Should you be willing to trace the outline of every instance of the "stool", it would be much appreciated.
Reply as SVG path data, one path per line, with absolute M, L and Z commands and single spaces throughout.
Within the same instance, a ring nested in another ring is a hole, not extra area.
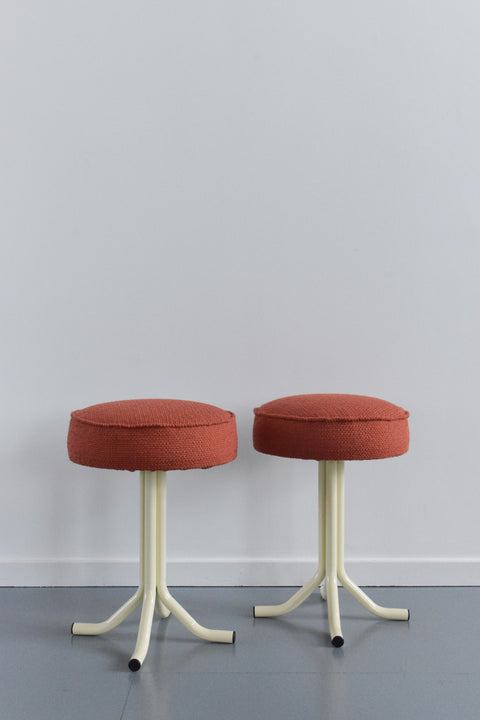
M 129 663 L 130 670 L 138 671 L 147 655 L 155 607 L 161 617 L 167 617 L 171 613 L 190 631 L 199 638 L 219 643 L 234 643 L 236 632 L 210 629 L 199 624 L 171 595 L 166 584 L 166 471 L 210 467 L 230 462 L 236 457 L 237 449 L 236 423 L 234 414 L 213 406 L 196 402 L 167 399 L 114 401 L 72 412 L 68 436 L 68 454 L 73 462 L 92 467 L 134 471 L 140 470 L 141 539 L 140 546 L 140 584 L 134 595 L 106 620 L 94 623 L 74 622 L 70 631 L 76 635 L 97 635 L 115 628 L 139 605 L 143 602 L 136 645 Z
M 313 577 L 287 601 L 278 605 L 255 606 L 253 610 L 254 617 L 270 617 L 285 614 L 296 608 L 321 584 L 321 596 L 327 600 L 331 642 L 336 648 L 344 644 L 340 620 L 337 580 L 369 611 L 380 617 L 397 620 L 409 620 L 410 614 L 408 609 L 388 608 L 377 605 L 347 576 L 344 566 L 344 461 L 374 459 L 398 456 L 406 452 L 409 445 L 408 412 L 388 402 L 372 397 L 336 394 L 310 394 L 287 397 L 269 402 L 254 410 L 253 442 L 255 449 L 263 453 L 284 457 L 318 460 L 318 515 L 319 521 L 318 544 L 318 567 Z

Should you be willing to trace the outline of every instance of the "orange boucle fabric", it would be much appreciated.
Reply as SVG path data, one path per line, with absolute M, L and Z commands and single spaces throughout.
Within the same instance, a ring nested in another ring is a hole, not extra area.
M 409 445 L 408 411 L 384 400 L 366 396 L 337 394 L 307 394 L 287 397 L 269 402 L 254 410 L 253 444 L 256 449 L 263 453 L 285 457 L 321 460 L 360 460 L 393 457 L 407 452 Z
M 105 403 L 72 412 L 67 442 L 69 457 L 73 462 L 93 467 L 128 470 L 164 470 L 206 468 L 227 463 L 235 459 L 237 452 L 237 439 L 235 414 L 207 404 L 189 401 L 169 399 L 140 399 Z

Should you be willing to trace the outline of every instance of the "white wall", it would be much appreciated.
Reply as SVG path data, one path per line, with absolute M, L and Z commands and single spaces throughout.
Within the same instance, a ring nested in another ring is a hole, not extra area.
M 170 583 L 202 584 L 297 583 L 305 580 L 315 557 L 315 463 L 261 456 L 251 448 L 252 407 L 277 397 L 304 392 L 348 392 L 380 396 L 411 410 L 411 452 L 399 459 L 347 465 L 347 562 L 359 583 L 480 584 L 479 490 L 478 463 L 480 193 L 480 7 L 472 0 L 338 0 L 334 2 L 265 0 L 101 0 L 3 0 L 0 21 L 1 151 L 0 204 L 2 336 L 0 584 L 135 584 L 138 528 L 135 475 L 83 468 L 69 463 L 65 443 L 70 410 L 103 401 L 137 397 L 179 397 L 217 404 L 237 413 L 240 445 L 237 462 L 211 470 L 169 474 Z

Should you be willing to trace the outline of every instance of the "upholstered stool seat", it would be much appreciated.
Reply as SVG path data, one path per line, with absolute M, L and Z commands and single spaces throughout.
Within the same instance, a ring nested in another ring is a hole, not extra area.
M 169 399 L 145 399 L 108 402 L 72 412 L 68 438 L 69 457 L 74 462 L 92 467 L 134 471 L 139 470 L 180 470 L 211 467 L 230 462 L 236 457 L 237 441 L 235 417 L 232 413 L 204 403 Z
M 285 457 L 321 460 L 360 460 L 392 457 L 406 453 L 409 445 L 408 412 L 390 402 L 365 396 L 334 394 L 313 394 L 292 396 L 269 402 L 254 410 L 255 418 L 253 439 L 255 448 L 260 452 Z
M 134 471 L 140 470 L 141 537 L 140 542 L 140 585 L 135 594 L 107 620 L 97 623 L 72 623 L 72 633 L 76 635 L 96 635 L 109 631 L 118 625 L 143 601 L 142 612 L 135 650 L 129 662 L 130 669 L 135 671 L 141 667 L 148 650 L 154 609 L 164 618 L 171 612 L 183 625 L 200 638 L 216 642 L 231 643 L 235 641 L 235 632 L 208 629 L 198 624 L 171 595 L 166 584 L 166 471 L 206 468 L 230 462 L 236 457 L 237 449 L 236 423 L 234 414 L 211 405 L 190 401 L 166 399 L 146 399 L 119 401 L 96 405 L 72 412 L 67 442 L 69 457 L 73 462 L 92 467 Z
M 318 461 L 319 563 L 313 578 L 286 602 L 276 606 L 256 606 L 253 613 L 257 617 L 269 617 L 283 614 L 297 607 L 321 584 L 322 597 L 327 598 L 331 640 L 336 647 L 343 645 L 338 601 L 337 580 L 370 611 L 379 616 L 391 619 L 406 620 L 410 617 L 407 609 L 383 608 L 372 601 L 347 575 L 344 568 L 344 460 L 377 459 L 398 456 L 408 451 L 409 443 L 408 412 L 392 403 L 376 398 L 355 395 L 335 394 L 308 394 L 288 397 L 269 402 L 254 410 L 253 444 L 258 451 L 272 455 Z

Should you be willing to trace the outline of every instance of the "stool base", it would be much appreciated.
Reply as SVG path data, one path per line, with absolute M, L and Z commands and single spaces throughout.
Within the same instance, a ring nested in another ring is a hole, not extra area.
M 171 595 L 166 584 L 166 473 L 161 471 L 156 472 L 142 471 L 140 475 L 141 497 L 141 542 L 140 546 L 141 566 L 140 586 L 131 598 L 124 603 L 119 609 L 103 622 L 92 623 L 74 622 L 70 631 L 75 635 L 97 635 L 110 631 L 122 622 L 143 602 L 136 646 L 128 664 L 131 671 L 138 671 L 142 665 L 148 650 L 155 608 L 161 617 L 166 618 L 172 613 L 187 629 L 199 638 L 210 641 L 230 644 L 235 642 L 235 632 L 210 629 L 199 624 Z
M 408 620 L 410 616 L 409 609 L 389 608 L 378 605 L 349 578 L 344 567 L 344 461 L 320 461 L 318 483 L 319 525 L 319 564 L 314 576 L 287 601 L 278 605 L 254 606 L 254 617 L 271 617 L 285 614 L 296 608 L 320 586 L 321 596 L 327 601 L 330 635 L 332 644 L 336 647 L 341 647 L 344 643 L 341 627 L 338 594 L 338 581 L 368 610 L 379 617 L 395 620 Z

